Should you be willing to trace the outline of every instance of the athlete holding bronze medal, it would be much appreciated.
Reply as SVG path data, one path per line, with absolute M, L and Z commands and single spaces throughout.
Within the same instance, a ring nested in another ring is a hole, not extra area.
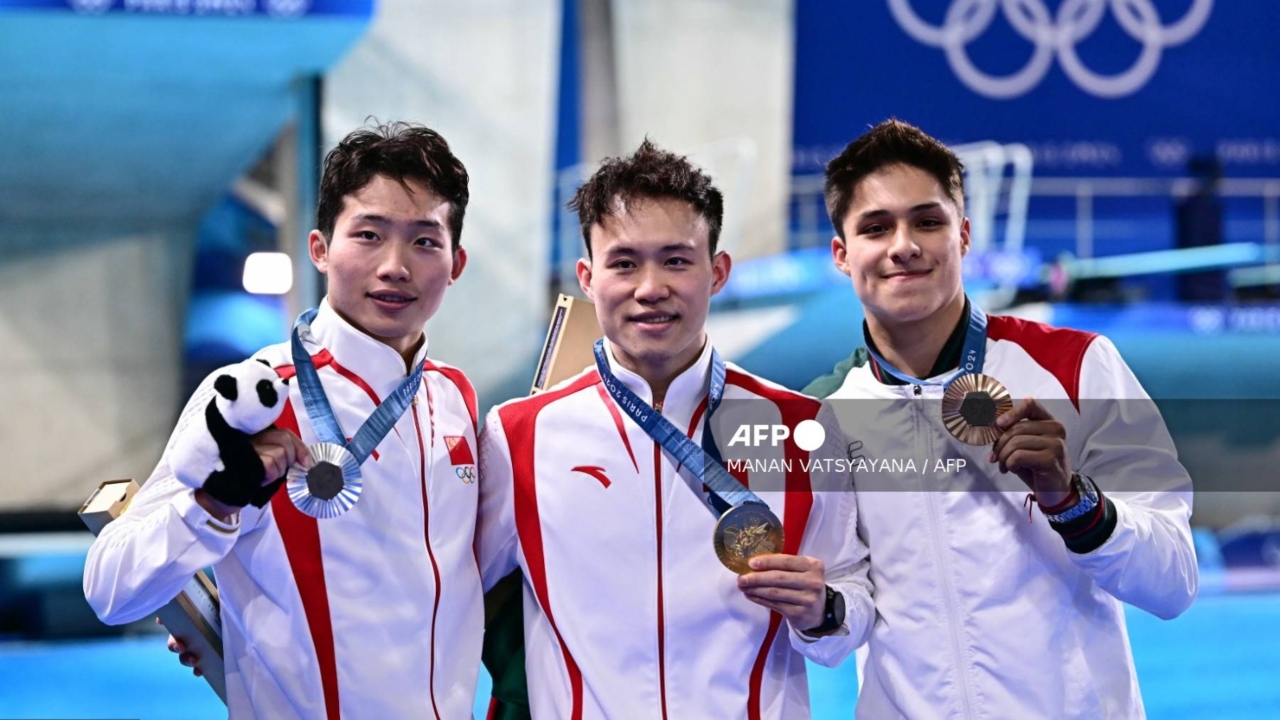
M 960 160 L 948 148 L 911 125 L 890 119 L 853 142 L 827 166 L 826 201 L 837 235 L 831 243 L 835 266 L 849 277 L 864 311 L 863 348 L 805 391 L 831 399 L 849 437 L 871 456 L 946 459 L 937 465 L 854 475 L 859 498 L 859 534 L 870 548 L 877 620 L 866 649 L 860 651 L 858 718 L 1143 718 L 1144 712 L 1125 629 L 1124 602 L 1168 619 L 1186 610 L 1197 592 L 1197 570 L 1190 529 L 1191 483 L 1154 405 L 1111 343 L 1102 336 L 982 312 L 965 296 L 960 265 L 970 246 Z

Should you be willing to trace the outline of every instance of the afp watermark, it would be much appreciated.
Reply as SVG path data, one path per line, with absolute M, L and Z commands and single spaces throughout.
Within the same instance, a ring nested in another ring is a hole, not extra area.
M 802 420 L 793 428 L 783 424 L 743 424 L 738 426 L 726 445 L 731 448 L 736 446 L 756 448 L 761 447 L 778 447 L 791 437 L 799 449 L 810 452 L 822 447 L 826 440 L 826 430 L 817 420 Z

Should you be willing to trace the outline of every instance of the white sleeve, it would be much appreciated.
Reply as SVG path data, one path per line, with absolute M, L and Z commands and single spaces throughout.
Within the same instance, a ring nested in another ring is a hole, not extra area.
M 156 468 L 120 517 L 106 525 L 89 550 L 84 570 L 83 587 L 87 600 L 102 621 L 108 624 L 123 624 L 146 617 L 177 596 L 196 572 L 219 561 L 229 553 L 241 532 L 241 518 L 238 514 L 225 523 L 214 518 L 196 502 L 193 490 L 177 479 L 169 467 L 168 458 L 177 434 L 189 423 L 198 421 L 213 393 L 211 376 L 204 381 L 188 402 Z M 254 511 L 254 520 L 261 515 Z
M 1081 412 L 1085 427 L 1091 428 L 1080 452 L 1079 474 L 1091 477 L 1114 508 L 1115 526 L 1109 537 L 1096 548 L 1084 553 L 1071 553 L 1072 560 L 1112 596 L 1167 620 L 1188 609 L 1198 591 L 1198 570 L 1189 520 L 1192 510 L 1192 482 L 1185 468 L 1178 461 L 1175 446 L 1155 405 L 1109 340 L 1098 336 L 1087 351 L 1081 372 Z
M 496 407 L 486 417 L 479 439 L 479 473 L 480 493 L 476 543 L 484 590 L 488 592 L 497 582 L 518 568 L 517 560 L 518 540 L 515 524 L 514 507 L 513 469 L 509 445 Z
M 813 502 L 800 553 L 820 560 L 824 563 L 826 584 L 843 595 L 845 606 L 844 626 L 834 633 L 816 639 L 808 637 L 795 628 L 790 628 L 791 646 L 810 660 L 827 667 L 836 667 L 869 639 L 874 623 L 873 587 L 869 577 L 869 551 L 857 532 L 857 501 L 848 464 L 848 439 L 841 430 L 829 405 L 824 403 L 818 419 L 826 431 L 826 441 L 810 457 L 846 461 L 824 463 L 823 470 L 812 470 L 809 477 L 814 491 Z

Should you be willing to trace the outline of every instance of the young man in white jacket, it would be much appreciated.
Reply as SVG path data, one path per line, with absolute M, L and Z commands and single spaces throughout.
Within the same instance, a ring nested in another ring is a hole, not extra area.
M 851 143 L 826 169 L 826 200 L 837 235 L 831 243 L 835 264 L 851 281 L 865 312 L 864 347 L 805 392 L 831 398 L 847 435 L 859 444 L 862 466 L 853 475 L 859 498 L 859 535 L 869 547 L 877 618 L 868 646 L 860 651 L 859 718 L 1142 718 L 1144 712 L 1125 628 L 1122 602 L 1170 619 L 1185 610 L 1196 595 L 1198 575 L 1190 528 L 1191 484 L 1155 407 L 1110 341 L 1102 336 L 1005 317 L 981 315 L 964 295 L 959 264 L 969 248 L 969 221 L 963 215 L 962 165 L 949 149 L 911 125 L 890 119 Z M 977 427 L 999 416 L 986 444 L 963 444 L 945 426 L 943 400 L 955 377 L 977 373 L 994 379 L 1017 401 L 982 421 L 981 401 L 959 415 Z M 1030 511 L 1028 489 L 1040 512 Z
M 722 288 L 730 272 L 730 257 L 715 249 L 722 216 L 722 195 L 685 159 L 660 150 L 646 141 L 632 157 L 609 159 L 575 196 L 588 255 L 577 267 L 582 290 L 593 302 L 605 336 L 594 367 L 538 395 L 505 403 L 488 413 L 481 439 L 482 503 L 479 530 L 479 554 L 486 587 L 518 567 L 523 571 L 525 643 L 530 707 L 534 720 L 736 718 L 791 720 L 810 716 L 804 658 L 834 665 L 862 643 L 873 619 L 864 548 L 856 536 L 856 504 L 845 473 L 800 470 L 809 453 L 790 441 L 779 451 L 796 464 L 781 486 L 749 472 L 736 475 L 782 520 L 783 547 L 752 559 L 748 573 L 738 577 L 718 561 L 712 540 L 716 525 L 706 482 L 644 428 L 659 415 L 694 443 L 704 442 L 704 416 L 716 408 L 721 385 L 725 402 L 747 403 L 770 422 L 791 425 L 816 418 L 831 430 L 824 450 L 843 449 L 835 424 L 819 403 L 720 362 L 704 329 L 711 296 Z M 731 437 L 717 429 L 715 443 L 721 449 Z
M 438 134 L 424 127 L 399 124 L 351 133 L 326 157 L 316 227 L 310 236 L 311 260 L 328 278 L 328 293 L 313 320 L 297 330 L 340 428 L 349 437 L 420 366 L 424 372 L 412 401 L 361 466 L 364 490 L 360 499 L 345 515 L 319 520 L 299 512 L 277 482 L 294 462 L 311 463 L 306 445 L 318 439 L 297 380 L 290 382 L 288 401 L 276 426 L 251 439 L 265 468 L 263 507 L 229 505 L 179 482 L 170 464 L 173 440 L 125 514 L 107 526 L 89 550 L 83 585 L 90 604 L 104 621 L 116 625 L 146 617 L 177 595 L 195 572 L 212 565 L 220 592 L 228 707 L 230 718 L 306 719 L 471 718 L 482 637 L 481 585 L 473 549 L 478 490 L 475 480 L 476 393 L 461 372 L 428 358 L 424 327 L 467 262 L 459 240 L 469 195 L 467 172 Z M 294 376 L 296 358 L 286 342 L 256 353 L 285 377 Z M 213 394 L 211 377 L 195 392 L 178 425 L 205 409 Z

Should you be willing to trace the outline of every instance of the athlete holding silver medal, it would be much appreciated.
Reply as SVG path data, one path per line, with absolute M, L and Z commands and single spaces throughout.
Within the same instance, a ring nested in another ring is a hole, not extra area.
M 257 352 L 282 376 L 297 375 L 277 426 L 249 438 L 265 469 L 265 477 L 244 479 L 274 488 L 288 471 L 287 493 L 276 492 L 263 507 L 228 505 L 175 480 L 169 449 L 123 516 L 108 525 L 91 550 L 85 568 L 85 594 L 103 619 L 114 624 L 143 618 L 174 597 L 195 572 L 212 565 L 220 595 L 229 718 L 307 719 L 471 718 L 480 661 L 484 609 L 473 547 L 478 495 L 474 462 L 476 397 L 463 373 L 428 357 L 424 328 L 467 263 L 460 236 L 469 195 L 467 172 L 441 136 L 423 126 L 396 124 L 352 132 L 325 157 L 316 228 L 309 237 L 312 263 L 329 279 L 321 306 L 300 316 L 289 341 Z M 210 378 L 184 411 L 184 418 L 205 407 Z M 184 653 L 179 660 L 194 665 L 200 660 Z
M 1198 575 L 1190 528 L 1191 484 L 1157 410 L 1110 341 L 1101 336 L 981 312 L 964 294 L 960 264 L 969 247 L 969 223 L 963 213 L 962 166 L 951 150 L 913 126 L 890 119 L 854 141 L 827 166 L 825 199 L 838 236 L 831 241 L 835 265 L 849 277 L 864 310 L 863 349 L 807 389 L 808 394 L 830 398 L 846 431 L 869 455 L 946 458 L 947 473 L 924 468 L 879 474 L 855 472 L 859 533 L 870 549 L 877 618 L 867 647 L 860 650 L 859 718 L 1142 718 L 1144 713 L 1126 633 L 1122 602 L 1168 619 L 1184 611 L 1196 596 Z M 1041 513 L 1027 514 L 1027 489 Z

